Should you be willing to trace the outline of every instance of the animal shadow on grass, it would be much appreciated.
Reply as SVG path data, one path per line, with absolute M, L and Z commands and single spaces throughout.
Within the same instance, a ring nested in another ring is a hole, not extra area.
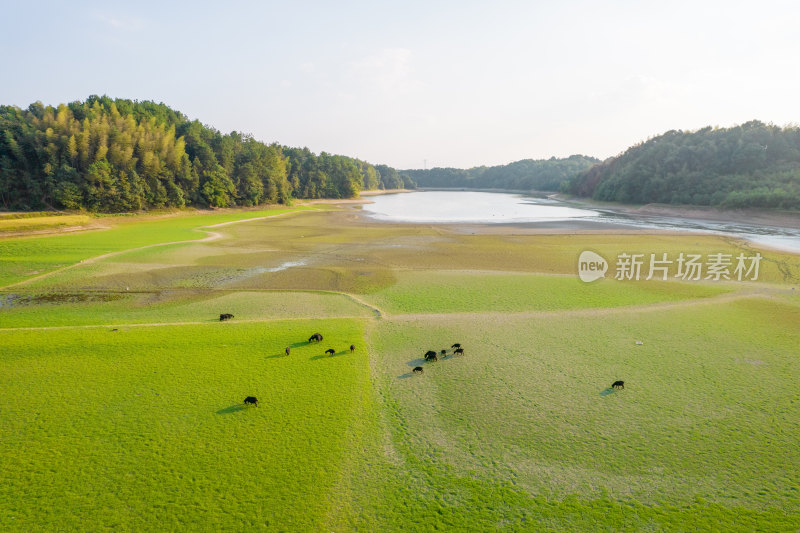
M 241 404 L 234 404 L 230 406 L 216 411 L 216 414 L 221 415 L 226 414 L 230 414 L 245 410 L 245 406 Z
M 614 388 L 609 387 L 600 392 L 600 395 L 603 397 L 607 396 L 616 392 Z
M 397 379 L 406 379 L 410 378 L 414 376 L 413 372 L 407 372 L 407 373 L 397 376 Z
M 331 355 L 324 354 L 313 356 L 309 359 L 311 360 L 328 359 L 339 356 L 349 354 L 350 352 L 348 348 L 347 350 L 343 350 L 335 353 Z
M 407 362 L 407 366 L 413 367 L 422 366 L 426 361 L 426 360 L 422 358 L 418 358 Z
M 280 353 L 275 354 L 267 356 L 266 357 L 267 359 L 278 358 L 290 357 L 290 355 L 286 355 L 285 351 Z

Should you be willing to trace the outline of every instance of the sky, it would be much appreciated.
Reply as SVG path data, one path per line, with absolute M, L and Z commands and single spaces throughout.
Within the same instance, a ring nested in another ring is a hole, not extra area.
M 236 130 L 262 141 L 350 156 L 400 169 L 497 165 L 517 161 L 583 154 L 605 159 L 664 131 L 733 126 L 754 119 L 780 126 L 796 125 L 800 116 L 800 39 L 797 32 L 800 4 L 770 0 L 755 2 L 719 1 L 420 1 L 142 2 L 85 1 L 53 2 L 0 0 L 0 105 L 26 106 L 35 101 L 56 105 L 97 95 L 161 102 L 224 133 Z

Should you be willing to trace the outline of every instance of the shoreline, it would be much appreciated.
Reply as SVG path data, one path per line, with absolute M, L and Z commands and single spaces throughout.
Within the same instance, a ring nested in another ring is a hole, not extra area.
M 552 194 L 547 197 L 573 206 L 604 212 L 634 216 L 647 217 L 685 218 L 710 221 L 729 222 L 796 229 L 800 229 L 800 212 L 796 213 L 787 211 L 760 209 L 736 209 L 724 210 L 708 206 L 675 206 L 664 204 L 627 205 L 609 202 L 599 202 L 558 194 Z
M 358 196 L 354 198 L 336 199 L 328 199 L 296 200 L 297 203 L 301 205 L 326 204 L 366 204 L 373 203 L 368 197 L 392 194 L 397 194 L 414 192 L 418 191 L 411 189 L 380 189 L 378 190 L 370 190 L 360 191 Z
M 388 194 L 397 194 L 404 193 L 417 192 L 421 189 L 378 189 L 374 190 L 366 190 L 360 191 L 359 195 L 360 197 L 367 196 L 376 196 Z

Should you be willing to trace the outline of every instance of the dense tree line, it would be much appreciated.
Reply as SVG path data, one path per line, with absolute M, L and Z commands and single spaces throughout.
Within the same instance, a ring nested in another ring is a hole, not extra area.
M 782 128 L 754 121 L 730 128 L 704 128 L 693 132 L 671 131 L 630 148 L 622 154 L 595 166 L 579 174 L 564 187 L 565 192 L 600 200 L 628 203 L 660 203 L 706 205 L 728 208 L 749 207 L 769 207 L 800 209 L 800 129 L 793 127 Z
M 12 106 L 0 106 L 0 208 L 21 210 L 44 209 L 85 209 L 90 211 L 117 212 L 163 207 L 202 206 L 220 207 L 286 203 L 292 198 L 348 198 L 368 189 L 414 187 L 413 180 L 386 166 L 377 166 L 352 158 L 324 153 L 316 155 L 308 150 L 258 142 L 250 136 L 235 132 L 223 134 L 162 104 L 92 96 L 84 102 L 74 102 L 53 107 L 34 102 L 25 110 Z
M 580 155 L 574 155 L 563 159 L 551 158 L 547 160 L 521 160 L 505 165 L 488 167 L 484 166 L 467 169 L 445 168 L 435 168 L 428 170 L 404 170 L 419 186 L 449 188 L 489 188 L 517 190 L 559 191 L 563 183 L 600 161 L 598 159 Z

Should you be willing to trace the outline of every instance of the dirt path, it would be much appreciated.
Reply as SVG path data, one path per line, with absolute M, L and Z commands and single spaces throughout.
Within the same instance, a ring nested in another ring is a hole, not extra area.
M 354 295 L 342 292 L 335 292 L 349 298 L 372 312 L 374 320 L 386 319 L 401 322 L 410 322 L 440 320 L 463 320 L 467 319 L 506 320 L 535 318 L 595 316 L 614 314 L 653 312 L 721 304 L 741 300 L 757 298 L 767 300 L 774 300 L 776 295 L 789 292 L 781 289 L 763 289 L 743 290 L 718 296 L 673 302 L 606 308 L 599 308 L 510 312 L 504 311 L 483 311 L 440 313 L 412 313 L 388 315 L 382 310 L 367 303 Z M 102 324 L 0 328 L 0 332 L 106 328 L 126 329 L 127 328 L 218 324 L 217 320 L 194 321 Z M 298 320 L 355 319 L 369 320 L 370 317 L 359 315 L 343 315 L 341 316 L 296 316 L 284 318 L 273 317 L 249 319 L 236 319 L 234 323 L 265 323 Z
M 77 329 L 115 329 L 122 331 L 129 328 L 148 327 L 165 327 L 192 325 L 234 324 L 251 323 L 262 323 L 305 320 L 317 320 L 360 319 L 364 320 L 369 318 L 362 315 L 342 315 L 340 316 L 296 316 L 284 318 L 279 318 L 273 317 L 257 319 L 236 319 L 231 322 L 226 321 L 222 322 L 215 320 L 172 322 L 106 324 L 73 325 L 30 327 L 0 328 L 0 332 L 29 331 L 64 330 Z
M 356 303 L 370 310 L 373 314 L 376 319 L 380 319 L 384 317 L 386 313 L 377 307 L 373 305 L 368 303 L 352 294 L 343 292 L 337 292 L 337 294 L 341 294 L 347 297 Z
M 17 282 L 1 287 L 0 290 L 5 290 L 13 287 L 22 286 L 80 266 L 84 266 L 90 264 L 112 257 L 122 255 L 129 252 L 177 244 L 200 243 L 215 241 L 223 238 L 223 234 L 218 232 L 210 231 L 203 228 L 218 228 L 234 224 L 256 221 L 266 219 L 275 218 L 300 212 L 317 211 L 317 209 L 310 209 L 302 211 L 291 211 L 273 215 L 257 217 L 208 225 L 192 229 L 192 231 L 207 233 L 206 237 L 198 239 L 192 239 L 159 243 L 152 244 L 108 253 L 85 259 L 73 264 Z

